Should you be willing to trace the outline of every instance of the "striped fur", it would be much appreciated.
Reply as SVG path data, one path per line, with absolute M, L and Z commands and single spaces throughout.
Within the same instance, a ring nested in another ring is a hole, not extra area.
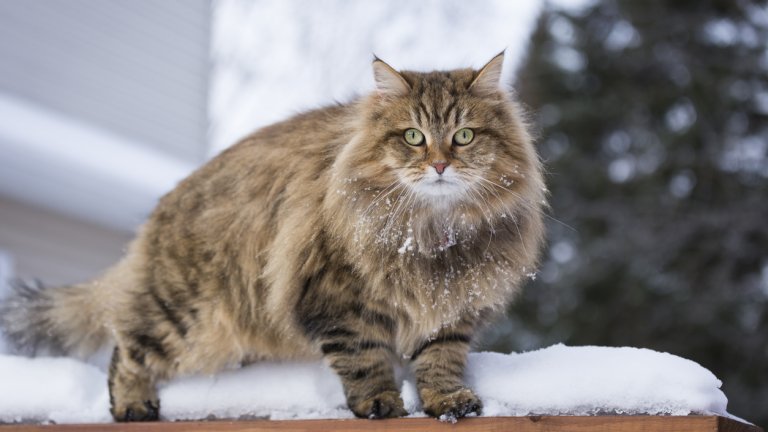
M 206 164 L 164 196 L 119 263 L 89 284 L 51 290 L 21 289 L 3 305 L 3 326 L 13 341 L 28 348 L 47 345 L 69 352 L 96 347 L 109 337 L 116 346 L 108 375 L 113 417 L 124 422 L 157 419 L 161 408 L 155 388 L 158 382 L 183 374 L 206 373 L 265 359 L 324 358 L 341 378 L 349 406 L 357 416 L 374 418 L 406 415 L 394 377 L 393 362 L 410 357 L 425 411 L 435 416 L 461 417 L 481 410 L 481 402 L 462 382 L 465 360 L 476 329 L 494 313 L 503 310 L 535 265 L 543 236 L 542 209 L 545 198 L 540 164 L 517 107 L 498 81 L 503 56 L 498 56 L 480 71 L 468 69 L 431 73 L 398 72 L 379 60 L 373 62 L 378 90 L 351 103 L 311 111 L 257 131 Z M 435 162 L 444 163 L 456 182 L 450 195 L 433 196 L 425 184 Z M 471 145 L 458 146 L 451 140 L 456 129 L 471 127 L 476 135 Z M 407 145 L 403 131 L 416 127 L 426 136 L 422 146 Z

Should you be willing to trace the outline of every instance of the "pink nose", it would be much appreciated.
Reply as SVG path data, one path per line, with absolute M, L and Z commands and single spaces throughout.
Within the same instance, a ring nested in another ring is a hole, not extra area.
M 442 175 L 446 168 L 449 164 L 446 162 L 440 161 L 438 162 L 434 162 L 432 165 L 435 169 L 438 174 Z

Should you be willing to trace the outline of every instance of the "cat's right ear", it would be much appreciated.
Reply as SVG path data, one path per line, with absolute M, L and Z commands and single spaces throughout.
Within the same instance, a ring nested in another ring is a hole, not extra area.
M 380 94 L 388 96 L 402 96 L 408 93 L 411 88 L 405 79 L 396 70 L 374 55 L 373 66 L 374 77 L 377 89 Z

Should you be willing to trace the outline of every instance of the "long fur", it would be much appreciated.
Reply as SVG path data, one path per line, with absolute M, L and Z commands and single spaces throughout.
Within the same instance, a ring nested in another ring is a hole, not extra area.
M 425 410 L 432 415 L 460 417 L 481 410 L 481 401 L 461 383 L 466 357 L 477 328 L 509 303 L 528 273 L 534 271 L 543 237 L 542 210 L 545 198 L 540 163 L 515 101 L 497 83 L 502 58 L 497 57 L 479 71 L 468 69 L 432 73 L 400 72 L 376 62 L 378 90 L 357 101 L 305 113 L 255 132 L 196 171 L 162 199 L 120 262 L 89 284 L 52 289 L 19 287 L 3 307 L 2 326 L 15 344 L 32 351 L 45 344 L 57 352 L 89 351 L 109 337 L 116 345 L 108 378 L 114 417 L 119 420 L 150 420 L 158 417 L 156 382 L 183 374 L 215 371 L 257 360 L 324 357 L 341 378 L 350 408 L 360 417 L 392 417 L 406 414 L 393 376 L 392 359 L 409 358 Z M 448 162 L 445 175 L 455 192 L 443 196 L 432 182 L 438 176 L 429 164 Z M 473 143 L 458 147 L 452 140 L 453 133 L 464 126 L 475 130 Z M 426 138 L 422 146 L 408 145 L 402 135 L 409 128 L 419 128 Z
M 0 305 L 0 327 L 12 346 L 17 348 L 21 353 L 28 355 L 48 354 L 53 355 L 73 355 L 84 357 L 92 354 L 109 341 L 109 335 L 105 326 L 104 305 L 98 304 L 91 285 L 86 284 L 66 286 L 55 289 L 47 289 L 39 283 L 32 285 L 18 279 L 12 283 L 12 295 Z

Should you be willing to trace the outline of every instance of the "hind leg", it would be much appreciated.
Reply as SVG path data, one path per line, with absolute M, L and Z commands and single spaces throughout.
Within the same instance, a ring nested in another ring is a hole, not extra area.
M 124 353 L 120 348 L 116 347 L 113 354 L 109 370 L 109 377 L 110 411 L 116 421 L 152 421 L 159 419 L 159 402 L 154 380 L 145 367 Z

